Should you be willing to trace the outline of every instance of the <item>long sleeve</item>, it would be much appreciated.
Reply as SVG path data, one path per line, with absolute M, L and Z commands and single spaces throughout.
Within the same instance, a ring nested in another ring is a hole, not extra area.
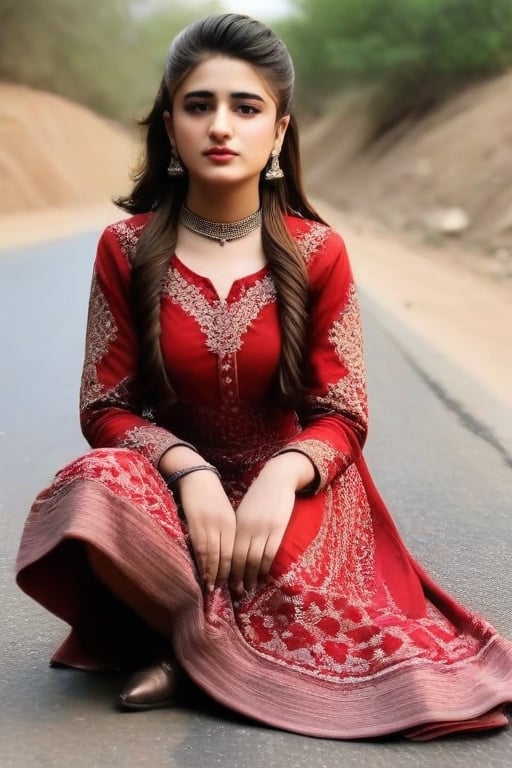
M 280 453 L 291 450 L 302 452 L 312 461 L 316 471 L 314 491 L 318 491 L 351 464 L 364 443 L 367 431 L 367 399 L 362 334 L 358 298 L 346 249 L 340 236 L 321 225 L 316 225 L 316 237 L 309 236 L 302 240 L 309 245 L 309 268 L 311 291 L 311 302 L 309 316 L 309 335 L 306 365 L 306 385 L 303 409 L 301 413 L 302 432 L 287 444 Z
M 138 347 L 129 300 L 131 274 L 129 256 L 143 227 L 136 218 L 113 225 L 105 230 L 100 239 L 94 266 L 89 304 L 84 363 L 80 391 L 80 420 L 83 434 L 92 447 L 123 447 L 137 450 L 156 466 L 164 452 L 175 445 L 189 445 L 170 432 L 156 425 L 137 410 L 137 382 L 136 378 Z

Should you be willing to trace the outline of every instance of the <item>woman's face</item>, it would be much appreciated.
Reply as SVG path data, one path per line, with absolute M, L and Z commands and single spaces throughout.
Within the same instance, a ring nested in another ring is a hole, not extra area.
M 273 148 L 280 148 L 289 120 L 288 115 L 277 120 L 277 110 L 274 96 L 265 80 L 254 67 L 241 60 L 222 56 L 213 56 L 198 64 L 181 83 L 174 96 L 172 114 L 165 113 L 164 118 L 170 141 L 175 146 L 192 182 L 221 185 L 243 183 L 252 180 L 257 184 L 262 169 L 266 166 Z

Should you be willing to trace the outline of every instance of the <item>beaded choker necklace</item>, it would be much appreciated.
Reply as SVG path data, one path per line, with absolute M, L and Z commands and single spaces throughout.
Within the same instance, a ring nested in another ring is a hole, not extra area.
M 242 238 L 254 231 L 261 225 L 262 215 L 261 209 L 259 209 L 244 219 L 235 222 L 227 223 L 223 223 L 210 221 L 199 216 L 190 211 L 186 206 L 183 206 L 181 213 L 181 221 L 186 228 L 197 234 L 210 239 L 218 241 L 221 246 L 224 246 L 226 242 Z

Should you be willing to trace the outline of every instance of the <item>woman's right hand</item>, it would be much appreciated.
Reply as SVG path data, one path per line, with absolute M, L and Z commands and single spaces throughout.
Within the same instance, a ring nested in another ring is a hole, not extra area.
M 213 591 L 216 584 L 227 581 L 230 574 L 236 524 L 235 513 L 218 477 L 214 473 L 206 470 L 189 473 L 178 481 L 181 503 L 186 520 L 197 565 L 208 591 Z

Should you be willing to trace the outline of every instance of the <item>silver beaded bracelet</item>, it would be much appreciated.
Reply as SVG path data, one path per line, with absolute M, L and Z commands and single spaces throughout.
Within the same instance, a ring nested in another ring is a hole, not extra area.
M 220 473 L 216 467 L 210 464 L 203 464 L 181 469 L 167 476 L 164 476 L 164 480 L 168 488 L 172 491 L 176 482 L 187 475 L 197 471 L 206 470 L 214 472 L 219 478 L 221 477 Z

